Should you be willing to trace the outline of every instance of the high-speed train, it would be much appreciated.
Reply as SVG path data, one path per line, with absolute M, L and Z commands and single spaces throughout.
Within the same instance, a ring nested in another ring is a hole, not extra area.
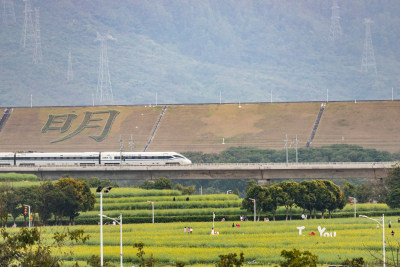
M 43 152 L 15 153 L 11 152 L 0 152 L 0 166 L 80 166 L 117 165 L 188 165 L 192 163 L 189 159 L 178 153 L 174 152 L 58 152 L 45 153 Z

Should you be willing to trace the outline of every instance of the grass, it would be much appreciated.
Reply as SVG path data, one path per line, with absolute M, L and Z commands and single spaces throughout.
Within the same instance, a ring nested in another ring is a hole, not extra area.
M 213 225 L 212 221 L 197 223 L 172 223 L 123 225 L 123 236 L 124 260 L 125 264 L 137 264 L 136 251 L 132 244 L 143 241 L 147 258 L 151 253 L 160 265 L 172 265 L 176 262 L 182 262 L 188 265 L 196 266 L 200 265 L 209 266 L 213 265 L 219 260 L 218 255 L 244 252 L 245 262 L 252 262 L 258 265 L 268 265 L 277 264 L 281 261 L 280 252 L 284 249 L 296 248 L 302 250 L 307 250 L 319 256 L 319 264 L 339 264 L 347 258 L 363 257 L 370 265 L 376 262 L 374 256 L 380 259 L 382 255 L 382 228 L 376 229 L 376 224 L 369 220 L 361 218 L 347 218 L 345 219 L 305 220 L 266 222 L 215 222 L 215 228 L 220 234 L 211 237 L 210 232 Z M 75 226 L 75 228 L 83 228 L 85 232 L 91 236 L 90 240 L 84 245 L 78 245 L 68 248 L 74 251 L 73 259 L 83 261 L 99 251 L 99 226 Z M 104 235 L 104 257 L 118 265 L 119 257 L 119 239 L 120 229 L 118 225 L 108 225 L 103 227 Z M 400 241 L 397 235 L 391 237 L 389 228 L 386 229 L 387 259 L 391 257 L 389 252 L 393 249 L 393 245 Z M 61 227 L 47 227 L 44 231 L 46 238 L 50 238 L 52 231 L 62 231 Z M 321 236 L 318 230 L 319 226 L 329 233 L 336 234 L 336 237 L 327 237 Z M 193 234 L 184 234 L 183 227 L 193 227 Z M 391 229 L 397 233 L 400 229 L 399 224 L 393 223 Z M 396 221 L 396 217 L 387 217 L 385 221 Z M 298 229 L 301 225 L 305 228 L 300 236 Z M 240 227 L 232 227 L 232 223 L 240 223 Z M 316 236 L 311 236 L 310 232 L 314 232 Z
M 279 150 L 283 149 L 286 133 L 292 148 L 297 134 L 299 142 L 298 147 L 305 147 L 310 135 L 320 108 L 320 102 L 310 103 L 284 103 L 244 104 L 200 105 L 172 105 L 168 107 L 148 151 L 170 151 L 185 152 L 189 151 L 220 152 L 231 146 L 245 146 Z M 130 150 L 129 139 L 134 138 L 135 151 L 143 151 L 161 111 L 161 106 L 154 107 L 144 106 L 101 106 L 99 107 L 71 107 L 15 108 L 10 118 L 1 133 L 0 144 L 3 151 L 119 151 L 121 136 L 125 150 Z M 314 139 L 313 146 L 319 146 L 345 143 L 394 152 L 399 152 L 398 144 L 400 140 L 397 135 L 400 129 L 397 111 L 400 106 L 400 102 L 374 101 L 376 102 L 329 102 L 324 112 Z M 86 111 L 98 112 L 111 109 L 119 111 L 108 136 L 103 142 L 97 142 L 88 136 L 98 136 L 107 119 L 107 115 L 94 115 L 103 120 L 98 122 L 90 122 L 101 126 L 97 128 L 87 128 L 77 135 L 63 142 L 50 143 L 78 128 Z M 50 130 L 45 133 L 40 132 L 50 115 L 73 114 L 78 115 L 66 133 L 62 133 L 58 130 Z
M 313 144 L 315 146 L 338 144 L 349 144 L 358 145 L 367 148 L 373 148 L 390 152 L 399 152 L 398 145 L 400 141 L 397 133 L 400 131 L 400 120 L 398 115 L 398 111 L 400 107 L 400 102 L 396 101 L 388 101 L 386 102 L 338 102 L 328 103 L 321 119 Z

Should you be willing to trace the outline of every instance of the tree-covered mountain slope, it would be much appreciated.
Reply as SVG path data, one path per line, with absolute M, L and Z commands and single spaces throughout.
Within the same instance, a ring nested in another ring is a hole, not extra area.
M 378 99 L 390 99 L 393 91 L 396 99 L 400 93 L 398 87 L 400 80 L 400 57 L 398 41 L 400 37 L 400 2 L 391 0 L 377 1 L 348 1 L 338 0 L 339 21 L 342 32 L 334 42 L 329 38 L 333 5 L 332 1 L 306 0 L 287 0 L 283 1 L 267 0 L 223 0 L 189 1 L 146 0 L 124 1 L 31 0 L 32 10 L 39 8 L 40 42 L 43 56 L 41 63 L 33 63 L 35 40 L 26 35 L 26 48 L 22 47 L 25 14 L 23 1 L 5 0 L 0 14 L 2 18 L 0 30 L 0 106 L 25 106 L 34 105 L 91 105 L 96 96 L 100 65 L 100 42 L 96 40 L 98 34 L 113 36 L 107 43 L 108 64 L 114 99 L 113 104 L 191 103 L 244 102 L 272 101 L 325 100 L 328 92 L 329 100 Z M 371 36 L 377 71 L 361 72 L 361 66 L 365 36 L 364 18 L 372 18 Z M 67 81 L 69 51 L 71 53 L 72 81 Z M 32 25 L 35 25 L 35 15 L 32 11 Z M 13 22 L 11 5 L 16 15 Z

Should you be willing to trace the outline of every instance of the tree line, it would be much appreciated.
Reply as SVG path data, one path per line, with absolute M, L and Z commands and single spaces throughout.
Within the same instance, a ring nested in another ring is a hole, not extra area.
M 298 148 L 298 162 L 377 162 L 394 161 L 400 159 L 400 154 L 396 153 L 392 154 L 386 151 L 379 151 L 375 149 L 369 149 L 354 145 L 340 144 L 335 144 L 335 145 L 312 148 Z M 219 153 L 188 152 L 182 153 L 194 163 L 277 163 L 286 162 L 286 150 L 261 149 L 252 147 L 231 147 Z M 288 162 L 295 162 L 296 158 L 296 150 L 292 148 L 288 150 Z
M 74 218 L 78 216 L 79 212 L 93 210 L 96 199 L 94 194 L 91 193 L 89 184 L 83 181 L 79 181 L 72 178 L 61 178 L 56 182 L 45 181 L 38 186 L 24 187 L 15 188 L 8 185 L 4 185 L 0 186 L 0 212 L 1 226 L 3 227 L 7 224 L 8 216 L 11 215 L 15 224 L 16 218 L 20 216 L 24 216 L 25 225 L 30 215 L 25 211 L 24 206 L 29 204 L 30 208 L 31 218 L 32 222 L 37 222 L 43 225 L 47 225 L 50 218 L 54 216 L 56 224 L 61 224 L 64 217 L 68 218 L 70 224 L 74 224 Z M 40 219 L 35 218 L 37 213 Z
M 325 213 L 328 212 L 330 217 L 332 212 L 337 209 L 343 209 L 346 204 L 346 199 L 344 194 L 340 188 L 332 182 L 327 180 L 313 180 L 311 181 L 304 181 L 299 183 L 290 181 L 286 182 L 282 182 L 265 187 L 255 184 L 255 181 L 250 182 L 246 191 L 246 195 L 242 202 L 242 208 L 248 211 L 254 212 L 254 205 L 259 218 L 260 219 L 261 212 L 267 212 L 272 214 L 273 221 L 275 218 L 275 214 L 278 207 L 283 206 L 286 208 L 286 220 L 292 219 L 292 208 L 296 206 L 308 211 L 311 219 L 313 215 L 315 219 L 317 211 L 321 212 L 323 219 Z

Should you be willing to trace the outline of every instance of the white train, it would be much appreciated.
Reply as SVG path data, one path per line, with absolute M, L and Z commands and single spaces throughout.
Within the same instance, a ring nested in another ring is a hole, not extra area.
M 0 152 L 0 166 L 86 166 L 109 165 L 188 165 L 192 163 L 189 159 L 178 153 L 174 152 L 65 152 L 59 153 L 55 152 L 47 153 L 36 153 L 38 152 L 27 153 Z

